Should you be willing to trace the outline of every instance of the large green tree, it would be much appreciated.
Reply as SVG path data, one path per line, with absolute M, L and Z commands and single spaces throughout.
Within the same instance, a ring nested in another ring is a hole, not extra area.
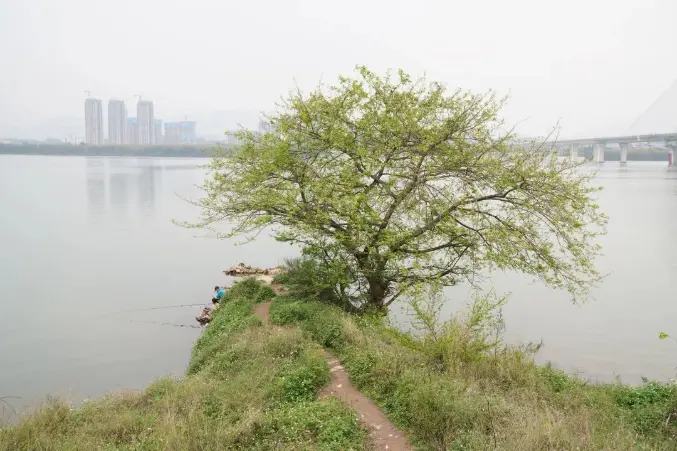
M 598 252 L 595 237 L 604 232 L 605 218 L 595 201 L 589 173 L 579 170 L 579 163 L 554 158 L 543 143 L 520 144 L 497 116 L 502 105 L 492 94 L 480 95 L 462 91 L 447 92 L 441 84 L 414 79 L 402 72 L 380 76 L 360 66 L 355 77 L 340 77 L 336 86 L 320 87 L 308 94 L 293 90 L 269 120 L 275 132 L 262 134 L 246 131 L 239 132 L 240 146 L 213 158 L 203 187 L 205 195 L 198 203 L 202 208 L 202 220 L 194 226 L 209 227 L 221 221 L 233 227 L 224 236 L 252 236 L 271 226 L 278 239 L 298 243 L 334 275 L 334 291 L 355 306 L 385 308 L 397 297 L 422 284 L 433 283 L 450 286 L 490 269 L 513 270 L 537 277 L 550 286 L 567 289 L 579 300 L 600 277 L 592 261 Z

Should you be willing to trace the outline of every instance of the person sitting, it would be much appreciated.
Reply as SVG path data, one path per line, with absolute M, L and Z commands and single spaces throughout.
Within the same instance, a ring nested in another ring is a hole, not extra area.
M 217 286 L 214 287 L 215 293 L 212 299 L 213 308 L 207 307 L 203 308 L 199 316 L 196 317 L 196 320 L 203 326 L 207 324 L 211 321 L 213 312 L 220 306 L 220 301 L 225 293 L 224 289 Z
M 215 286 L 214 291 L 215 289 L 215 294 L 213 298 L 212 297 L 212 302 L 215 306 L 219 304 L 221 299 L 225 293 L 225 291 L 222 287 Z

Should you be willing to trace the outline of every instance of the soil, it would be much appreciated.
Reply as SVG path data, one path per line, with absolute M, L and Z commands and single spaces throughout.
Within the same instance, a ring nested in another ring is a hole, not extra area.
M 362 424 L 366 426 L 370 432 L 372 449 L 381 450 L 407 451 L 413 449 L 401 431 L 388 420 L 378 406 L 371 401 L 352 385 L 345 370 L 336 357 L 324 350 L 324 354 L 330 367 L 331 377 L 329 384 L 320 391 L 318 398 L 322 399 L 332 396 L 349 405 L 358 415 Z M 255 313 L 264 324 L 268 324 L 271 301 L 256 306 Z M 279 285 L 272 287 L 278 295 L 286 291 Z
M 271 302 L 264 302 L 266 303 L 257 304 L 255 307 L 255 314 L 264 324 L 268 324 L 269 322 L 269 314 L 270 306 Z

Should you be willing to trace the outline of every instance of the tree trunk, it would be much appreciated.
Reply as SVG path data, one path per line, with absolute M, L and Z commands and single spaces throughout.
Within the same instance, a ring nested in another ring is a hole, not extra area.
M 362 252 L 354 255 L 356 259 L 360 273 L 366 279 L 368 286 L 366 295 L 367 303 L 364 309 L 382 311 L 384 307 L 385 300 L 388 294 L 389 281 L 385 280 L 383 270 L 386 264 L 385 260 L 377 254 L 371 253 L 368 247 Z
M 379 277 L 369 277 L 367 281 L 369 285 L 368 292 L 368 302 L 371 308 L 377 309 L 379 310 L 383 309 L 385 298 L 387 294 L 387 284 Z

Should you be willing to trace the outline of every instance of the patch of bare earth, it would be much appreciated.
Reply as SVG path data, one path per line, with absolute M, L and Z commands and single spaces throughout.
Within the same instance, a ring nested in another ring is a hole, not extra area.
M 255 307 L 255 314 L 264 324 L 268 324 L 269 322 L 269 313 L 271 302 L 272 301 L 269 301 L 264 303 L 258 304 Z
M 358 415 L 360 420 L 370 431 L 372 449 L 383 450 L 407 451 L 412 449 L 402 432 L 388 420 L 378 406 L 371 401 L 352 385 L 345 370 L 336 357 L 324 350 L 324 355 L 330 367 L 331 377 L 329 384 L 319 392 L 319 398 L 323 399 L 332 396 L 349 405 Z M 255 313 L 265 325 L 269 323 L 269 312 L 271 301 L 256 305 Z M 272 285 L 273 289 L 279 294 L 285 290 L 281 287 Z

